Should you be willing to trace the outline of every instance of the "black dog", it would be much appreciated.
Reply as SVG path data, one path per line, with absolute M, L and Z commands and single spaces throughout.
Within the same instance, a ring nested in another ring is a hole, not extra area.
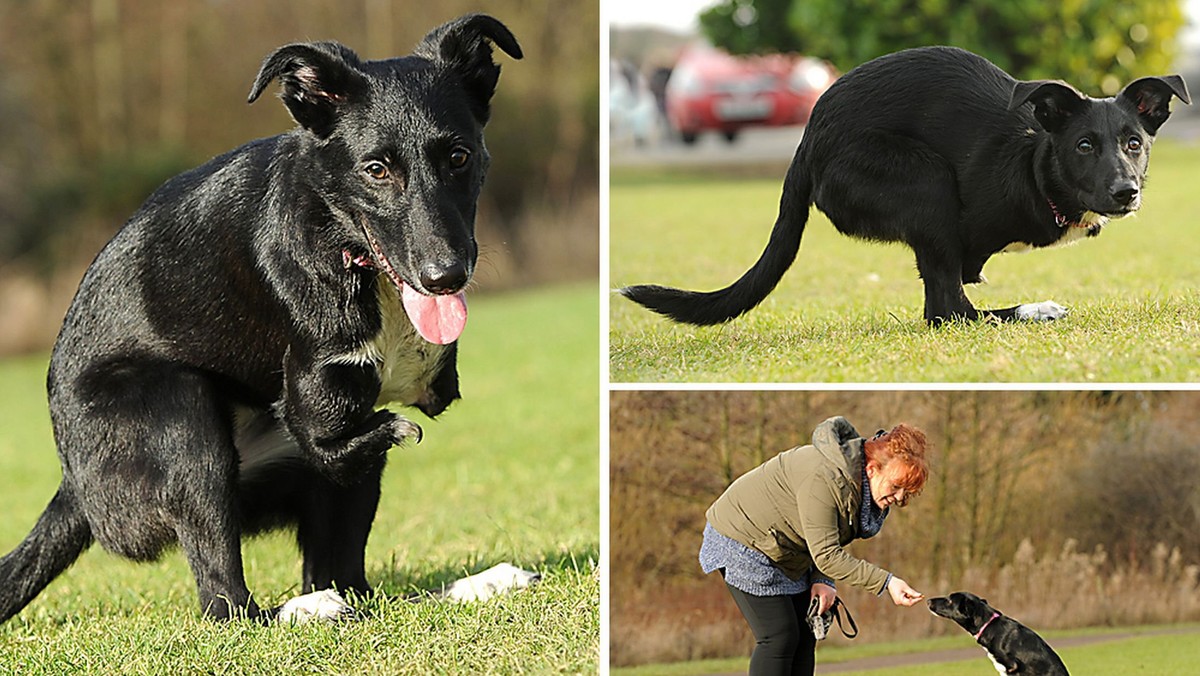
M 1030 629 L 993 609 L 986 601 L 969 592 L 955 592 L 946 597 L 931 598 L 926 602 L 934 614 L 954 621 L 974 637 L 985 650 L 999 673 L 1017 673 L 1041 676 L 1066 676 L 1068 672 L 1061 659 L 1043 639 Z
M 489 160 L 482 134 L 499 74 L 490 43 L 518 59 L 522 52 L 510 30 L 492 17 L 471 14 L 432 30 L 409 57 L 363 62 L 348 48 L 332 42 L 284 45 L 265 59 L 249 94 L 251 103 L 278 77 L 282 100 L 299 126 L 288 133 L 250 143 L 164 183 L 99 254 L 81 283 L 52 354 L 48 378 L 50 406 L 63 473 L 61 486 L 28 537 L 0 562 L 0 622 L 14 615 L 93 543 L 135 560 L 151 560 L 178 540 L 195 575 L 202 610 L 214 618 L 273 616 L 257 606 L 245 584 L 240 548 L 242 534 L 286 524 L 297 525 L 305 592 L 335 589 L 367 593 L 363 552 L 376 509 L 387 450 L 400 442 L 421 439 L 419 425 L 375 406 L 392 400 L 436 417 L 459 395 L 455 343 L 467 318 L 462 294 L 477 261 L 473 217 Z
M 1000 251 L 1048 246 L 1098 234 L 1106 220 L 1138 210 L 1152 142 L 1168 116 L 1172 94 L 1190 104 L 1184 81 L 1178 76 L 1142 78 L 1130 84 L 1115 98 L 1091 99 L 1059 81 L 1018 82 L 983 58 L 957 48 L 931 47 L 903 51 L 870 61 L 842 76 L 818 101 L 784 182 L 779 214 L 766 249 L 754 266 L 730 287 L 705 294 L 644 284 L 620 289 L 625 296 L 676 321 L 704 325 L 729 321 L 754 307 L 771 292 L 795 258 L 811 204 L 816 204 L 843 234 L 871 240 L 904 243 L 913 249 L 925 289 L 925 319 L 934 325 L 948 319 L 1056 319 L 1066 310 L 1050 301 L 997 310 L 977 311 L 963 292 L 963 284 L 981 282 L 984 263 Z

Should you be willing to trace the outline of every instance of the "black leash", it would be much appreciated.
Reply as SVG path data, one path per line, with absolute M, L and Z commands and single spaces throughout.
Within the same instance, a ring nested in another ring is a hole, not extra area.
M 827 636 L 829 627 L 833 625 L 836 620 L 839 629 L 847 639 L 855 639 L 859 633 L 859 629 L 848 608 L 840 597 L 836 597 L 832 606 L 823 614 L 818 614 L 819 604 L 819 599 L 814 596 L 811 601 L 806 619 L 817 640 L 821 640 Z M 845 616 L 845 622 L 849 624 L 854 633 L 847 632 L 842 617 L 843 612 Z

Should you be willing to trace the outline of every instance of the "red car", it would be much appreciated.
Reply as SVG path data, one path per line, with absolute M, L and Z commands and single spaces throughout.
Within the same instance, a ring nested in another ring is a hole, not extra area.
M 818 59 L 777 54 L 773 55 L 736 57 L 715 48 L 693 46 L 684 51 L 676 64 L 666 87 L 665 101 L 668 120 L 686 144 L 694 143 L 699 133 L 712 130 L 722 133 L 727 140 L 733 141 L 741 129 L 748 126 L 776 126 L 805 124 L 817 99 L 837 77 L 831 65 Z

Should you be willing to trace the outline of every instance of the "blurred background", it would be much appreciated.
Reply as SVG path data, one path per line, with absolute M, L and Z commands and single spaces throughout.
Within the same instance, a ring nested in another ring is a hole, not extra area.
M 853 543 L 849 551 L 899 575 L 928 597 L 966 589 L 989 599 L 999 610 L 1038 630 L 1200 622 L 1200 392 L 925 391 L 895 392 L 667 392 L 619 391 L 610 398 L 610 592 L 611 662 L 616 667 L 748 655 L 755 642 L 720 577 L 703 575 L 697 560 L 707 508 L 734 479 L 787 448 L 810 443 L 813 428 L 828 416 L 844 415 L 863 436 L 905 421 L 926 431 L 932 472 L 923 494 L 890 515 L 878 537 Z M 894 607 L 889 600 L 843 585 L 839 590 L 862 631 L 857 644 L 963 633 L 958 627 L 923 610 Z M 1177 640 L 1194 652 L 1197 625 Z M 847 644 L 836 631 L 818 650 Z M 991 666 L 977 655 L 977 672 L 991 673 Z M 709 673 L 680 667 L 669 673 Z
M 611 73 L 609 104 L 613 166 L 656 164 L 666 165 L 780 163 L 791 159 L 814 101 L 838 75 L 872 58 L 905 48 L 934 44 L 957 45 L 985 56 L 1018 79 L 1062 79 L 1093 96 L 1109 96 L 1136 77 L 1178 72 L 1194 84 L 1200 80 L 1200 0 L 1103 0 L 1047 3 L 1040 0 L 767 0 L 686 0 L 664 3 L 613 0 L 605 4 L 610 21 Z M 1200 106 L 1175 106 L 1176 116 L 1162 135 L 1200 140 Z
M 517 62 L 496 51 L 502 74 L 486 136 L 493 160 L 476 222 L 481 253 L 475 285 L 483 291 L 572 280 L 595 280 L 598 268 L 599 3 L 548 0 L 447 0 L 435 3 L 370 0 L 335 2 L 327 0 L 176 0 L 152 3 L 143 0 L 27 0 L 0 3 L 0 355 L 48 348 L 83 271 L 99 249 L 164 179 L 253 139 L 283 132 L 294 126 L 283 107 L 272 95 L 246 106 L 246 96 L 263 57 L 288 42 L 328 39 L 340 41 L 368 59 L 406 55 L 428 30 L 465 12 L 491 13 L 509 26 L 522 45 L 526 59 Z

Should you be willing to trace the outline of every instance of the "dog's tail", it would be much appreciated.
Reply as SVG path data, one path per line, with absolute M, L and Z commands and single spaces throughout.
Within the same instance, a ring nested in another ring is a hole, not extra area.
M 618 291 L 626 297 L 677 322 L 699 325 L 710 325 L 722 323 L 738 317 L 761 303 L 774 288 L 795 259 L 808 216 L 812 189 L 808 171 L 799 153 L 790 166 L 785 179 L 778 216 L 765 249 L 756 263 L 735 282 L 726 288 L 709 292 L 696 292 L 654 285 L 640 285 L 624 287 Z
M 36 522 L 31 533 L 11 552 L 0 560 L 0 623 L 8 620 L 22 609 L 54 579 L 73 563 L 92 542 L 91 530 L 70 489 L 63 485 Z

